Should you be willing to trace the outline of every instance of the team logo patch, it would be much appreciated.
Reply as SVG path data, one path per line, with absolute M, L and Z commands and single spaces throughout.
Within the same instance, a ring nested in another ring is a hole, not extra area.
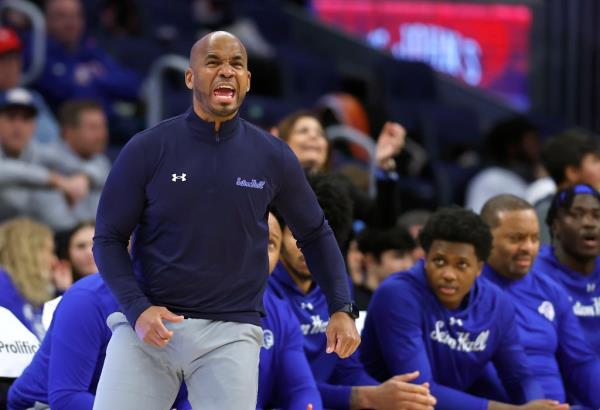
M 274 336 L 272 331 L 266 328 L 263 332 L 263 342 L 262 347 L 268 350 L 274 345 Z
M 257 181 L 256 179 L 252 179 L 250 182 L 240 177 L 238 177 L 236 181 L 236 185 L 241 187 L 245 187 L 249 188 L 258 189 L 262 190 L 264 187 L 266 182 L 261 180 L 262 181 Z
M 544 301 L 538 308 L 538 312 L 545 317 L 550 321 L 553 321 L 555 316 L 555 311 L 553 305 L 550 301 Z

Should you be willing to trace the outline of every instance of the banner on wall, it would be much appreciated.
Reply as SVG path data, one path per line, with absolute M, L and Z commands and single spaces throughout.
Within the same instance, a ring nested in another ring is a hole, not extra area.
M 449 75 L 466 84 L 484 89 L 504 99 L 516 108 L 525 109 L 529 107 L 528 79 L 530 60 L 530 36 L 532 25 L 532 10 L 525 5 L 478 3 L 432 2 L 395 0 L 312 0 L 319 19 L 364 39 L 374 48 L 386 50 L 399 59 L 427 62 L 436 70 Z

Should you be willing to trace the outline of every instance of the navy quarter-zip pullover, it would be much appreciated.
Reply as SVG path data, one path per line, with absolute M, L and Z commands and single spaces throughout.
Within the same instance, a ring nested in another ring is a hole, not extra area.
M 268 239 L 267 206 L 274 205 L 289 225 L 317 281 L 327 296 L 330 311 L 335 312 L 351 300 L 342 257 L 332 232 L 295 156 L 286 143 L 261 130 L 237 116 L 221 124 L 219 132 L 215 132 L 213 123 L 204 121 L 190 108 L 186 113 L 163 122 L 134 136 L 126 145 L 115 162 L 105 185 L 98 210 L 94 243 L 94 255 L 102 276 L 119 303 L 132 326 L 142 312 L 152 305 L 164 306 L 175 313 L 192 318 L 260 324 L 264 288 L 268 275 L 267 243 Z M 126 248 L 133 231 L 131 260 Z

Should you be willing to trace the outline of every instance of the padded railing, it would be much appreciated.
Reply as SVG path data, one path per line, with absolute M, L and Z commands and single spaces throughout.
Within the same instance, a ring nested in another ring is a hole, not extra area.
M 27 85 L 35 81 L 41 73 L 44 67 L 46 56 L 46 25 L 44 16 L 37 6 L 29 2 L 22 0 L 5 0 L 0 3 L 0 16 L 8 9 L 14 9 L 24 14 L 30 19 L 32 26 L 32 32 L 31 63 L 28 69 L 22 76 L 22 85 Z
M 172 70 L 176 70 L 185 73 L 189 65 L 188 59 L 179 55 L 169 54 L 161 57 L 153 63 L 146 81 L 145 87 L 147 107 L 146 118 L 146 126 L 150 127 L 160 122 L 163 118 L 163 107 L 164 103 L 163 94 L 163 77 L 166 72 Z

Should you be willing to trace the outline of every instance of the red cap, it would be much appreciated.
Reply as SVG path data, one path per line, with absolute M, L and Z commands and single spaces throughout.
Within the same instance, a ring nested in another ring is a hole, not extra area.
M 19 51 L 21 48 L 21 42 L 17 34 L 12 29 L 4 27 L 0 27 L 0 54 L 15 51 Z

